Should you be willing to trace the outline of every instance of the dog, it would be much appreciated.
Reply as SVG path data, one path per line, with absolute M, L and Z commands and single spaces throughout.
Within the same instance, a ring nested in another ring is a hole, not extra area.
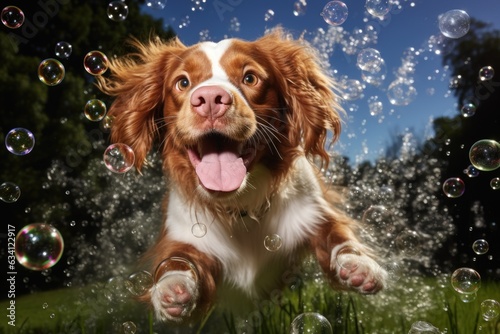
M 333 288 L 368 294 L 376 293 L 387 285 L 387 272 L 379 266 L 371 249 L 359 241 L 356 235 L 356 222 L 341 211 L 341 196 L 324 182 L 320 168 L 328 166 L 329 154 L 325 146 L 328 139 L 336 140 L 340 133 L 342 112 L 334 81 L 321 69 L 316 52 L 303 41 L 289 37 L 281 28 L 275 30 L 254 41 L 227 39 L 217 42 L 203 42 L 187 47 L 176 38 L 165 43 L 154 37 L 144 43 L 137 40 L 131 42 L 136 52 L 110 60 L 110 76 L 96 78 L 99 88 L 114 99 L 108 113 L 112 118 L 111 141 L 128 144 L 136 154 L 135 167 L 140 173 L 148 153 L 156 142 L 160 148 L 163 168 L 168 180 L 168 190 L 164 205 L 164 221 L 158 240 L 146 254 L 155 283 L 142 299 L 150 302 L 158 319 L 176 322 L 187 321 L 208 311 L 223 291 L 244 295 L 251 299 L 262 297 L 282 282 L 281 275 L 304 254 L 312 251 Z M 264 244 L 270 239 L 275 248 L 268 251 Z

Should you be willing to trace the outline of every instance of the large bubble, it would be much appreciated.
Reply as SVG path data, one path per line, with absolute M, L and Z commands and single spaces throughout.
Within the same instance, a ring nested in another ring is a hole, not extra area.
M 49 86 L 53 86 L 57 85 L 62 82 L 65 76 L 65 69 L 62 63 L 56 59 L 50 58 L 42 61 L 38 68 L 38 76 L 41 82 Z
M 7 27 L 11 29 L 16 29 L 20 27 L 21 27 L 24 22 L 25 18 L 23 11 L 19 8 L 15 6 L 8 6 L 4 7 L 0 15 L 1 15 L 1 20 L 3 24 Z
M 463 195 L 463 194 L 465 190 L 465 185 L 463 181 L 459 178 L 457 177 L 453 177 L 446 180 L 445 180 L 442 187 L 443 191 L 447 197 L 453 198 L 457 198 Z
M 5 138 L 5 145 L 8 151 L 16 155 L 25 155 L 31 152 L 35 144 L 35 138 L 32 132 L 24 128 L 14 128 L 8 132 Z
M 455 9 L 442 14 L 438 17 L 439 29 L 443 35 L 449 38 L 456 39 L 462 37 L 468 33 L 470 26 L 470 18 L 468 14 L 463 10 Z
M 346 20 L 348 16 L 348 8 L 346 4 L 341 1 L 335 0 L 327 3 L 322 10 L 321 15 L 327 24 L 334 26 L 342 25 Z
M 117 143 L 109 146 L 105 151 L 103 157 L 104 162 L 107 168 L 111 171 L 115 173 L 124 173 L 128 171 L 133 167 L 135 160 L 135 155 L 132 149 L 128 145 L 121 143 Z
M 92 75 L 100 75 L 104 73 L 108 69 L 109 63 L 107 56 L 103 53 L 99 51 L 94 50 L 87 53 L 84 59 L 84 67 L 87 72 Z
M 333 330 L 331 325 L 329 321 L 322 315 L 318 313 L 312 312 L 307 312 L 299 315 L 293 320 L 291 325 L 290 334 L 303 334 L 307 333 L 318 334 L 333 334 Z
M 88 101 L 87 102 L 84 108 L 84 113 L 87 119 L 95 122 L 100 121 L 105 117 L 107 110 L 106 104 L 102 101 L 98 99 L 92 99 Z
M 153 280 L 152 276 L 149 272 L 145 271 L 140 271 L 131 274 L 125 282 L 125 285 L 130 293 L 135 296 L 141 296 L 145 294 L 153 285 Z
M 464 294 L 473 294 L 477 292 L 481 285 L 481 278 L 478 272 L 471 268 L 459 268 L 452 273 L 451 280 L 451 284 L 454 289 L 459 293 Z
M 12 203 L 16 202 L 19 198 L 21 194 L 21 191 L 19 186 L 11 182 L 3 182 L 0 186 L 0 200 L 1 200 L 6 203 Z
M 28 269 L 41 271 L 49 268 L 55 265 L 61 257 L 64 249 L 64 244 L 63 239 L 59 231 L 54 227 L 50 225 L 42 223 L 35 223 L 26 226 L 16 235 L 15 254 L 19 263 Z
M 469 158 L 473 166 L 482 171 L 491 171 L 496 169 L 500 167 L 500 144 L 494 140 L 487 139 L 483 139 L 478 141 L 472 145 L 469 151 Z
M 484 300 L 481 304 L 481 314 L 484 320 L 487 321 L 491 321 L 497 319 L 500 315 L 500 304 L 498 301 L 491 299 L 486 299 L 488 300 Z
M 380 71 L 383 61 L 383 60 L 379 51 L 373 48 L 366 48 L 359 52 L 357 59 L 357 66 L 362 70 L 367 71 L 373 73 Z

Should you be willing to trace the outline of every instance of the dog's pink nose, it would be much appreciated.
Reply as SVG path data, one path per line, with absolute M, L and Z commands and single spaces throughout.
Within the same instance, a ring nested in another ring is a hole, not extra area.
M 212 121 L 223 116 L 233 101 L 232 96 L 224 89 L 218 86 L 205 86 L 197 89 L 192 93 L 190 102 L 194 110 L 201 116 L 207 118 Z

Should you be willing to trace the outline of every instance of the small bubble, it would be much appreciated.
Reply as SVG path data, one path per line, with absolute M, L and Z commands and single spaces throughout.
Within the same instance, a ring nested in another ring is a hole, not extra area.
M 491 299 L 486 299 L 488 300 L 484 300 L 481 304 L 481 314 L 484 320 L 486 321 L 490 321 L 494 320 L 500 316 L 500 304 L 498 301 Z
M 16 202 L 19 198 L 21 194 L 21 192 L 20 188 L 16 184 L 9 182 L 5 182 L 0 185 L 0 200 L 1 200 L 6 203 L 12 203 Z
M 389 12 L 391 8 L 391 4 L 389 0 L 367 0 L 365 6 L 366 9 L 372 16 L 380 18 L 384 17 Z
M 322 16 L 326 23 L 333 26 L 337 26 L 343 24 L 346 20 L 348 16 L 348 8 L 346 4 L 341 1 L 335 0 L 327 3 L 324 7 L 320 15 Z
M 479 170 L 472 165 L 470 165 L 463 171 L 468 177 L 473 178 L 479 176 L 480 173 Z
M 92 75 L 100 75 L 104 73 L 108 69 L 109 63 L 108 59 L 105 54 L 99 51 L 94 50 L 87 53 L 84 59 L 84 67 L 87 72 Z
M 42 306 L 43 309 L 47 309 L 48 307 L 48 303 L 43 303 Z
M 476 111 L 476 107 L 474 103 L 470 102 L 468 102 L 462 106 L 461 111 L 462 116 L 466 118 L 474 116 Z
M 94 122 L 101 121 L 105 116 L 107 111 L 106 104 L 102 101 L 98 99 L 92 99 L 88 101 L 87 102 L 84 108 L 84 113 L 87 119 Z
M 270 234 L 272 235 L 267 235 L 264 239 L 264 247 L 269 251 L 274 252 L 279 250 L 282 246 L 283 241 L 282 240 L 281 236 L 277 234 Z
M 380 71 L 383 61 L 383 60 L 379 51 L 375 49 L 371 48 L 366 48 L 359 52 L 357 58 L 357 65 L 361 70 L 366 71 L 373 73 Z
M 274 10 L 270 9 L 269 10 L 268 9 L 264 15 L 264 19 L 266 22 L 274 20 L 273 19 L 275 14 Z
M 125 20 L 127 18 L 129 11 L 128 7 L 125 2 L 121 1 L 113 1 L 108 4 L 107 11 L 108 18 L 116 22 L 120 22 Z
M 104 132 L 109 132 L 109 131 L 111 128 L 114 118 L 113 116 L 106 115 L 103 119 L 101 123 L 101 127 Z
M 25 18 L 23 11 L 19 8 L 15 6 L 8 6 L 4 7 L 0 15 L 1 15 L 1 20 L 3 24 L 7 27 L 11 29 L 16 29 L 20 27 L 21 27 L 24 22 Z
M 57 316 L 53 313 L 51 313 L 49 317 L 51 318 L 49 319 L 53 319 Z
M 63 41 L 61 41 L 57 43 L 55 47 L 55 55 L 60 58 L 64 59 L 69 58 L 72 52 L 72 45 L 67 42 Z
M 34 223 L 26 226 L 17 233 L 15 247 L 15 254 L 18 262 L 28 269 L 40 271 L 45 270 L 53 266 L 58 262 L 62 255 L 64 247 L 63 239 L 59 231 L 55 228 L 47 224 L 39 223 Z
M 494 190 L 500 190 L 500 177 L 495 177 L 491 179 L 490 183 L 490 187 Z
M 51 58 L 42 61 L 38 68 L 38 76 L 41 82 L 49 86 L 53 86 L 57 85 L 62 82 L 65 76 L 65 69 L 62 63 L 58 60 Z
M 140 272 L 133 273 L 129 276 L 126 285 L 130 293 L 135 296 L 140 296 L 145 294 L 153 285 L 153 280 L 152 276 L 149 272 L 145 271 L 138 271 Z
M 431 324 L 427 322 L 423 321 L 418 321 L 413 323 L 408 333 L 409 334 L 439 334 L 441 333 L 438 328 L 435 327 Z
M 452 273 L 451 280 L 451 285 L 458 293 L 463 294 L 472 294 L 477 292 L 481 285 L 481 278 L 479 274 L 476 270 L 469 268 L 459 268 Z
M 477 293 L 475 292 L 471 293 L 459 293 L 459 297 L 462 302 L 466 303 L 470 303 L 476 300 L 477 296 Z
M 137 327 L 135 323 L 131 321 L 127 321 L 122 324 L 123 333 L 126 334 L 135 334 L 137 330 Z
M 191 231 L 194 237 L 201 238 L 205 236 L 207 232 L 207 228 L 205 224 L 199 223 L 197 223 L 192 226 Z
M 377 96 L 373 96 L 368 99 L 368 105 L 369 111 L 371 116 L 376 116 L 381 114 L 383 110 L 383 103 L 380 101 L 379 101 Z
M 479 255 L 482 255 L 488 252 L 489 248 L 489 244 L 486 240 L 482 239 L 479 239 L 473 242 L 472 248 L 475 253 Z
M 146 6 L 152 8 L 152 9 L 161 10 L 165 8 L 167 0 L 147 0 L 146 2 Z
M 495 72 L 493 67 L 489 66 L 485 66 L 481 68 L 479 72 L 479 79 L 482 81 L 486 81 L 491 80 L 494 76 Z
M 463 194 L 465 190 L 465 184 L 460 178 L 454 177 L 445 180 L 442 187 L 443 191 L 447 197 L 452 198 L 457 198 L 463 195 Z
M 307 6 L 307 4 L 306 0 L 297 0 L 299 1 L 295 1 L 293 7 L 294 8 L 293 12 L 294 16 L 302 16 L 305 14 Z
M 135 155 L 133 151 L 130 147 L 125 144 L 120 143 L 116 143 L 109 146 L 105 151 L 103 157 L 104 162 L 107 168 L 111 171 L 115 173 L 124 173 L 128 171 L 133 167 L 135 159 Z
M 469 153 L 469 158 L 473 166 L 482 171 L 491 171 L 496 169 L 500 167 L 500 144 L 494 140 L 484 139 L 478 141 L 471 146 Z
M 456 9 L 455 10 L 451 10 L 443 14 L 439 15 L 438 20 L 440 30 L 443 35 L 449 38 L 456 39 L 462 37 L 468 33 L 470 26 L 470 17 L 465 11 Z
M 35 138 L 32 132 L 24 128 L 15 128 L 10 130 L 5 137 L 5 145 L 8 151 L 16 155 L 25 155 L 31 152 L 34 147 L 35 143 Z
M 290 334 L 314 333 L 329 334 L 333 334 L 333 330 L 331 325 L 329 321 L 322 315 L 318 313 L 312 312 L 307 312 L 299 315 L 292 321 L 291 325 Z

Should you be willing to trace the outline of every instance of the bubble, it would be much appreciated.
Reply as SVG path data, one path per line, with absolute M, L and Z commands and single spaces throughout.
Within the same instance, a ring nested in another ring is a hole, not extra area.
M 322 315 L 318 313 L 312 312 L 307 312 L 299 315 L 292 321 L 291 325 L 290 334 L 314 333 L 315 334 L 333 334 L 333 330 L 331 325 L 329 321 Z
M 481 285 L 481 278 L 479 274 L 476 270 L 469 268 L 459 268 L 452 273 L 451 280 L 451 284 L 454 289 L 459 293 L 464 294 L 471 294 L 477 292 Z
M 153 280 L 152 276 L 149 272 L 145 271 L 141 271 L 130 274 L 125 284 L 128 290 L 132 295 L 136 296 L 140 296 L 145 294 L 153 285 Z
M 489 245 L 487 241 L 483 239 L 479 239 L 475 241 L 474 242 L 472 246 L 473 251 L 477 254 L 480 255 L 487 253 L 489 249 Z
M 421 239 L 419 235 L 416 231 L 406 230 L 398 235 L 395 240 L 395 244 L 397 249 L 399 250 L 401 254 L 408 256 L 415 256 L 420 252 L 421 248 Z
M 42 61 L 38 68 L 38 76 L 41 82 L 49 86 L 53 86 L 57 85 L 62 82 L 65 76 L 65 69 L 62 63 L 56 59 L 50 58 Z
M 42 306 L 43 309 L 47 309 L 48 307 L 48 303 L 43 303 Z
M 487 321 L 491 321 L 499 317 L 500 315 L 500 304 L 498 301 L 491 299 L 486 299 L 488 300 L 484 300 L 481 304 L 481 314 L 484 320 Z
M 128 171 L 133 167 L 135 160 L 135 155 L 132 149 L 128 145 L 121 143 L 116 143 L 108 146 L 104 153 L 103 159 L 106 166 L 109 170 L 115 173 L 124 173 Z
M 409 334 L 439 334 L 441 333 L 438 328 L 435 327 L 431 324 L 427 322 L 423 321 L 418 321 L 413 323 L 408 333 Z
M 378 101 L 378 97 L 374 96 L 373 96 L 368 99 L 368 105 L 369 111 L 371 116 L 376 116 L 382 113 L 383 109 L 383 103 L 380 101 Z
M 354 270 L 358 267 L 359 263 L 358 262 L 358 256 L 362 255 L 361 254 L 356 248 L 350 246 L 347 246 L 343 247 L 337 252 L 336 257 L 336 262 L 338 266 L 349 271 L 353 271 Z
M 462 37 L 468 33 L 470 26 L 470 18 L 468 14 L 463 10 L 455 9 L 456 10 L 451 10 L 443 14 L 439 15 L 438 19 L 439 29 L 443 35 L 449 38 L 456 39 Z
M 382 17 L 386 15 L 390 10 L 391 9 L 391 5 L 389 0 L 367 0 L 365 6 L 366 9 L 372 16 L 381 18 Z
M 5 182 L 0 185 L 0 200 L 1 200 L 6 203 L 12 203 L 16 202 L 19 198 L 21 194 L 21 192 L 20 188 L 16 184 L 9 182 Z
M 128 7 L 125 2 L 121 1 L 113 1 L 108 4 L 107 11 L 108 18 L 116 22 L 120 22 L 125 20 L 127 17 L 129 12 Z
M 457 198 L 463 195 L 463 194 L 465 190 L 465 184 L 460 178 L 454 177 L 445 180 L 442 187 L 443 191 L 447 197 L 452 198 Z
M 479 71 L 479 78 L 481 81 L 485 81 L 490 80 L 494 77 L 495 72 L 493 67 L 489 66 L 483 66 Z
M 500 167 L 500 143 L 493 140 L 484 139 L 478 141 L 471 146 L 469 153 L 469 158 L 473 166 L 482 171 L 491 171 L 496 169 Z
M 468 176 L 472 178 L 479 176 L 480 172 L 472 165 L 470 165 L 462 172 Z
M 356 100 L 362 97 L 364 88 L 360 81 L 358 80 L 353 79 L 349 79 L 342 82 L 342 90 L 341 88 L 343 100 L 344 99 L 350 101 Z
M 137 330 L 137 327 L 135 323 L 131 321 L 127 321 L 122 324 L 122 328 L 123 334 L 135 334 Z
M 274 252 L 279 250 L 282 246 L 283 241 L 282 240 L 281 236 L 277 234 L 270 234 L 272 235 L 267 235 L 264 239 L 264 247 L 269 251 Z
M 294 8 L 293 12 L 294 16 L 302 16 L 305 14 L 307 6 L 307 4 L 306 0 L 297 0 L 299 1 L 295 1 L 293 6 Z
M 123 302 L 127 300 L 129 296 L 127 291 L 129 291 L 128 289 L 129 281 L 120 276 L 111 277 L 106 283 L 104 291 L 103 292 L 104 296 L 111 302 Z
M 490 182 L 490 187 L 494 190 L 499 190 L 500 188 L 500 177 L 494 177 L 496 178 L 492 178 Z
M 57 57 L 65 59 L 70 57 L 70 56 L 72 52 L 72 45 L 67 42 L 63 41 L 61 41 L 57 43 L 55 47 L 55 54 Z
M 357 65 L 361 70 L 366 71 L 373 73 L 379 72 L 382 66 L 383 60 L 379 51 L 375 49 L 371 48 L 366 48 L 359 52 L 357 58 Z
M 399 79 L 394 81 L 389 85 L 387 95 L 389 100 L 391 104 L 399 106 L 406 106 L 410 104 L 415 98 L 417 94 L 415 87 L 411 85 L 411 83 L 407 80 L 403 80 Z
M 18 232 L 15 242 L 15 253 L 17 261 L 22 265 L 28 269 L 41 271 L 49 268 L 53 266 L 58 262 L 62 255 L 64 247 L 63 239 L 59 231 L 55 228 L 47 224 L 41 223 L 34 223 L 26 226 Z
M 108 69 L 109 63 L 108 59 L 105 54 L 99 51 L 94 50 L 87 53 L 84 59 L 84 67 L 87 72 L 92 75 L 100 75 L 104 73 Z
M 477 293 L 475 292 L 471 293 L 459 293 L 459 297 L 462 302 L 466 303 L 470 303 L 477 299 Z
M 268 9 L 264 15 L 264 21 L 269 22 L 267 21 L 272 21 L 274 17 L 275 13 L 272 9 Z
M 476 111 L 476 105 L 470 101 L 462 106 L 461 111 L 462 116 L 466 118 L 474 116 Z
M 105 116 L 107 111 L 106 104 L 102 101 L 98 99 L 92 99 L 88 101 L 87 102 L 84 108 L 84 113 L 87 119 L 94 122 L 101 121 Z
M 146 6 L 152 8 L 152 9 L 161 10 L 165 8 L 167 0 L 149 0 L 147 1 L 146 2 Z
M 207 232 L 207 228 L 205 224 L 199 223 L 197 223 L 192 226 L 191 231 L 194 237 L 201 238 L 205 236 Z
M 111 128 L 114 118 L 113 116 L 106 115 L 103 119 L 101 123 L 101 127 L 104 132 L 109 132 L 109 131 Z
M 335 0 L 327 3 L 324 7 L 320 15 L 322 16 L 326 23 L 333 26 L 337 26 L 343 24 L 346 20 L 348 16 L 348 8 L 346 4 L 341 1 Z
M 0 15 L 1 15 L 1 20 L 4 25 L 9 28 L 14 29 L 21 27 L 24 22 L 25 18 L 23 11 L 19 8 L 15 6 L 8 6 L 4 7 Z
M 382 205 L 372 205 L 363 213 L 362 220 L 365 226 L 367 232 L 372 236 L 380 235 L 382 234 L 386 235 L 391 234 L 394 230 L 394 226 L 392 212 Z
M 5 138 L 5 145 L 8 151 L 16 155 L 25 155 L 31 152 L 35 144 L 35 138 L 32 132 L 24 128 L 14 128 L 8 132 Z

